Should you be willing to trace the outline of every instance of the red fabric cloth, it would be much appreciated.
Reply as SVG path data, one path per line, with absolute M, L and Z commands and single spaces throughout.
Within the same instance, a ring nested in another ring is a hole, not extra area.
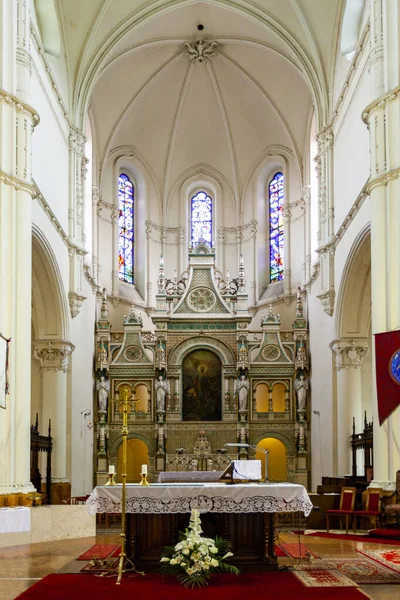
M 264 573 L 242 573 L 238 576 L 224 574 L 213 576 L 207 587 L 188 590 L 178 583 L 175 577 L 155 575 L 135 576 L 124 574 L 120 585 L 116 586 L 116 577 L 108 578 L 85 574 L 54 574 L 46 577 L 17 597 L 26 600 L 41 600 L 48 598 L 59 600 L 86 600 L 94 598 L 98 600 L 120 600 L 128 598 L 140 600 L 150 599 L 165 600 L 204 600 L 206 595 L 208 600 L 242 600 L 248 596 L 253 600 L 338 600 L 366 600 L 365 594 L 356 587 L 334 587 L 330 588 L 306 587 L 291 572 L 268 572 Z
M 378 413 L 380 426 L 387 419 L 400 403 L 400 382 L 397 382 L 391 371 L 391 363 L 393 358 L 395 364 L 400 364 L 400 331 L 392 331 L 383 333 L 375 334 L 375 353 L 376 375 Z M 396 359 L 397 351 L 399 351 L 399 355 L 398 360 Z M 400 368 L 398 372 L 400 378 Z
M 77 558 L 76 560 L 83 561 L 85 560 L 90 561 L 93 557 L 97 557 L 101 559 L 105 559 L 111 555 L 116 555 L 112 553 L 118 552 L 117 557 L 119 554 L 120 546 L 117 544 L 110 545 L 102 544 L 98 544 L 91 547 Z
M 381 514 L 380 511 L 365 510 L 361 510 L 359 511 L 354 511 L 354 513 L 353 514 L 357 516 L 378 516 Z
M 400 545 L 400 528 L 377 528 L 368 531 L 369 535 L 374 537 L 381 538 L 389 538 L 390 541 L 385 540 L 387 544 L 395 543 L 396 545 Z

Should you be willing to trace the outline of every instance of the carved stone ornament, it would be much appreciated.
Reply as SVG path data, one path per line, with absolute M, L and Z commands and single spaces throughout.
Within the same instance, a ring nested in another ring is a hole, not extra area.
M 216 49 L 218 45 L 217 41 L 209 42 L 201 38 L 193 42 L 185 42 L 184 45 L 186 49 L 185 55 L 188 57 L 191 62 L 196 62 L 200 63 L 205 62 L 212 57 L 216 55 Z
M 210 312 L 215 305 L 217 300 L 215 295 L 212 290 L 204 287 L 199 287 L 192 290 L 189 295 L 187 301 L 191 309 L 197 312 Z
M 336 356 L 335 359 L 336 367 L 338 370 L 346 368 L 362 368 L 364 358 L 368 352 L 369 346 L 369 340 L 365 338 L 349 339 L 344 338 L 339 340 L 335 340 L 330 344 L 330 348 L 334 351 Z
M 276 361 L 279 357 L 281 353 L 279 347 L 275 345 L 269 344 L 263 348 L 262 353 L 263 358 L 268 362 L 272 361 Z
M 75 318 L 79 313 L 81 309 L 83 303 L 86 298 L 86 297 L 80 295 L 75 292 L 69 292 L 69 302 L 70 310 L 72 318 Z
M 68 371 L 69 363 L 69 356 L 74 349 L 74 345 L 69 342 L 59 341 L 41 341 L 39 340 L 34 342 L 34 356 L 40 363 L 42 370 L 60 370 L 65 372 Z
M 140 360 L 142 356 L 143 353 L 140 347 L 135 345 L 133 345 L 127 347 L 124 352 L 124 356 L 128 362 L 136 362 Z
M 334 288 L 329 290 L 317 296 L 320 300 L 322 304 L 324 312 L 330 316 L 334 315 L 333 314 L 334 308 L 335 292 Z

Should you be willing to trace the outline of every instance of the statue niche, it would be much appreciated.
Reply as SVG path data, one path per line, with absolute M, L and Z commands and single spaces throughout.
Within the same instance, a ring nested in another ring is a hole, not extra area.
M 182 400 L 183 412 L 182 417 L 184 421 L 221 421 L 221 395 L 222 391 L 221 380 L 221 362 L 217 355 L 208 350 L 200 349 L 192 352 L 184 358 L 182 366 L 182 375 L 183 389 Z

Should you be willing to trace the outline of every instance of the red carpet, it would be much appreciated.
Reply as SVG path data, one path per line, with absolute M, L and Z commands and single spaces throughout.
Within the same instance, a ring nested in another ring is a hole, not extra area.
M 131 576 L 125 575 L 120 586 L 115 584 L 116 578 L 103 578 L 90 575 L 60 574 L 49 575 L 17 597 L 28 600 L 41 600 L 48 598 L 59 600 L 87 600 L 92 597 L 98 600 L 119 600 L 123 599 L 146 600 L 153 598 L 160 600 L 204 600 L 205 594 L 208 600 L 241 600 L 250 596 L 252 600 L 294 600 L 338 600 L 338 593 L 341 600 L 366 600 L 366 596 L 357 587 L 327 588 L 306 587 L 290 572 L 273 572 L 269 573 L 244 573 L 237 576 L 224 574 L 215 576 L 207 587 L 188 590 L 176 582 L 176 578 L 169 576 L 164 578 L 160 575 Z
M 384 538 L 367 535 L 341 534 L 337 534 L 322 532 L 314 532 L 316 533 L 306 534 L 306 537 L 320 537 L 341 540 L 353 541 L 371 543 L 375 543 L 389 545 L 393 545 L 400 546 L 400 540 L 393 539 L 389 538 Z
M 94 545 L 77 558 L 76 560 L 82 561 L 87 560 L 85 561 L 90 561 L 94 557 L 101 558 L 99 559 L 104 559 L 110 556 L 110 555 L 114 556 L 114 555 L 118 556 L 120 551 L 119 548 L 121 547 L 117 544 L 108 545 L 104 544 L 98 544 Z
M 300 542 L 281 542 L 280 547 L 284 554 L 289 556 L 295 559 L 304 559 L 309 558 L 310 554 L 315 558 L 319 558 L 321 557 L 308 549 L 306 545 Z

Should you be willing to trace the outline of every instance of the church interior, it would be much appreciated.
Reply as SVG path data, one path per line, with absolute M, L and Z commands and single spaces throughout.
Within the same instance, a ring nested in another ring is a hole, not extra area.
M 75 559 L 88 548 L 121 543 L 128 557 L 149 570 L 161 557 L 155 544 L 176 534 L 182 523 L 176 515 L 157 515 L 139 500 L 144 491 L 166 509 L 177 489 L 195 493 L 206 531 L 230 533 L 241 569 L 265 565 L 265 585 L 283 569 L 309 573 L 294 592 L 300 598 L 335 598 L 335 585 L 350 598 L 389 599 L 400 589 L 400 533 L 400 243 L 400 4 L 396 0 L 0 0 L 0 278 L 0 600 L 73 595 L 83 564 Z M 223 515 L 253 503 L 254 478 L 271 491 L 270 508 L 251 508 L 245 515 Z M 315 556 L 330 564 L 325 583 L 310 583 Z M 34 590 L 47 577 L 70 577 L 68 584 Z M 216 488 L 230 493 L 217 511 Z M 249 549 L 258 534 L 261 539 L 257 561 Z M 302 494 L 294 505 L 288 491 Z M 289 553 L 295 543 L 305 554 Z M 347 567 L 331 565 L 342 557 Z

